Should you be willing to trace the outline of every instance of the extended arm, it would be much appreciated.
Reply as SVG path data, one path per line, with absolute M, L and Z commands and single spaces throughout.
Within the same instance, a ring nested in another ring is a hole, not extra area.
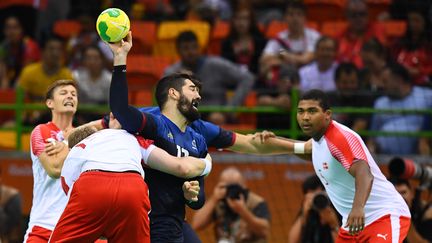
M 53 145 L 58 143 L 59 147 L 59 152 L 51 154 L 49 154 L 45 151 L 41 152 L 38 157 L 43 167 L 48 175 L 53 178 L 59 178 L 60 176 L 63 165 L 63 163 L 68 154 L 69 150 L 68 146 L 65 143 L 57 141 L 52 140 L 52 141 L 49 145 L 55 146 Z
M 155 147 L 150 154 L 148 158 L 147 165 L 152 168 L 157 170 L 183 178 L 191 178 L 203 175 L 203 173 L 208 174 L 211 169 L 211 164 L 207 163 L 202 159 L 191 157 L 175 157 L 169 154 L 165 151 L 157 147 Z M 206 158 L 209 162 L 211 162 L 211 158 L 209 154 Z
M 365 219 L 364 209 L 372 187 L 373 180 L 374 178 L 366 161 L 362 160 L 354 161 L 350 169 L 349 168 L 349 172 L 355 179 L 355 193 L 353 202 L 352 209 L 348 217 L 345 227 L 349 227 L 350 233 L 357 233 L 364 229 Z

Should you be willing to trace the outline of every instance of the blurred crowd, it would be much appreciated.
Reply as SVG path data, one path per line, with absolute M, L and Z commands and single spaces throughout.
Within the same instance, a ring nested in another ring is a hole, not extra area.
M 194 31 L 183 31 L 176 37 L 177 59 L 172 60 L 165 70 L 165 74 L 188 69 L 203 81 L 203 105 L 237 106 L 244 105 L 252 93 L 256 99 L 254 105 L 273 106 L 288 110 L 292 109 L 291 92 L 295 88 L 302 92 L 317 88 L 331 93 L 333 107 L 367 107 L 379 109 L 432 109 L 432 9 L 430 0 L 381 0 L 388 6 L 378 13 L 371 4 L 379 0 L 352 0 L 334 1 L 343 4 L 343 18 L 339 23 L 344 27 L 331 26 L 330 31 L 325 31 L 323 22 L 316 22 L 323 16 L 314 16 L 308 9 L 314 1 L 252 0 L 191 0 L 187 1 L 169 0 L 131 0 L 127 1 L 105 0 L 89 6 L 87 1 L 47 0 L 43 1 L 32 1 L 32 6 L 0 4 L 1 27 L 0 56 L 0 90 L 6 90 L 21 87 L 25 92 L 27 101 L 41 102 L 47 87 L 55 80 L 72 78 L 79 83 L 79 104 L 107 104 L 111 77 L 110 66 L 112 55 L 95 30 L 95 20 L 100 12 L 107 7 L 119 7 L 127 12 L 132 21 L 151 21 L 159 24 L 167 21 L 196 20 L 207 22 L 214 30 L 219 23 L 229 24 L 229 31 L 223 39 L 200 47 L 200 35 Z M 387 132 L 414 132 L 430 130 L 431 120 L 429 115 L 392 113 L 359 114 L 336 114 L 335 119 L 358 131 L 369 129 Z M 427 138 L 382 136 L 367 140 L 372 152 L 398 154 L 430 154 L 431 141 Z M 257 128 L 289 128 L 289 117 L 277 115 L 257 115 Z M 60 38 L 54 29 L 55 23 L 66 19 L 75 20 L 81 24 L 80 32 L 68 39 Z M 237 123 L 242 119 L 237 115 L 215 112 L 203 117 L 219 125 Z M 404 22 L 404 30 L 398 35 L 388 35 L 392 30 L 384 30 L 382 23 L 392 21 Z M 31 112 L 25 115 L 25 123 L 31 125 L 47 121 L 49 117 L 42 113 Z M 78 123 L 90 121 L 100 114 L 78 114 Z M 275 34 L 268 34 L 273 23 L 281 23 L 284 27 Z M 136 29 L 135 35 L 145 30 Z

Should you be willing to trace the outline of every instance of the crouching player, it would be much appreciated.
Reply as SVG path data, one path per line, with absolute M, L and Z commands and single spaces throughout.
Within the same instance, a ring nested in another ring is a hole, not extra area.
M 188 178 L 205 175 L 211 171 L 211 161 L 209 156 L 204 159 L 189 157 L 177 158 L 160 149 L 153 145 L 151 140 L 146 140 L 139 137 L 135 137 L 124 130 L 116 129 L 107 129 L 97 132 L 92 126 L 84 126 L 78 128 L 69 135 L 69 145 L 72 149 L 65 160 L 61 174 L 62 187 L 69 196 L 69 201 L 56 226 L 51 236 L 50 242 L 92 242 L 102 236 L 107 238 L 109 242 L 150 242 L 149 220 L 148 215 L 150 208 L 147 186 L 143 179 L 144 173 L 141 161 L 147 166 L 181 177 Z M 196 201 L 200 187 L 196 184 L 190 184 L 191 188 L 184 195 L 187 200 Z

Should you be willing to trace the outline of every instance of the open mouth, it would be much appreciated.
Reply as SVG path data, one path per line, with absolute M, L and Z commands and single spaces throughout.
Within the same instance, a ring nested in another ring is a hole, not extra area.
M 65 101 L 64 106 L 68 106 L 73 107 L 75 106 L 73 102 L 66 102 Z
M 300 126 L 304 129 L 309 129 L 313 126 L 310 124 L 303 124 Z
M 194 100 L 193 102 L 192 100 L 192 107 L 196 109 L 197 110 L 198 110 L 199 102 L 198 100 Z

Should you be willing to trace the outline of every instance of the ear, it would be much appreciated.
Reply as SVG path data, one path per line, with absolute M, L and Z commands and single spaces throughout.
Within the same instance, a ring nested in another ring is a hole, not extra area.
M 180 92 L 179 92 L 175 89 L 174 88 L 170 88 L 168 91 L 168 96 L 175 100 L 179 100 L 180 98 Z
M 332 115 L 332 110 L 329 109 L 325 111 L 326 118 L 330 120 Z
M 53 109 L 54 105 L 53 99 L 47 99 L 46 101 L 46 105 L 49 109 Z

